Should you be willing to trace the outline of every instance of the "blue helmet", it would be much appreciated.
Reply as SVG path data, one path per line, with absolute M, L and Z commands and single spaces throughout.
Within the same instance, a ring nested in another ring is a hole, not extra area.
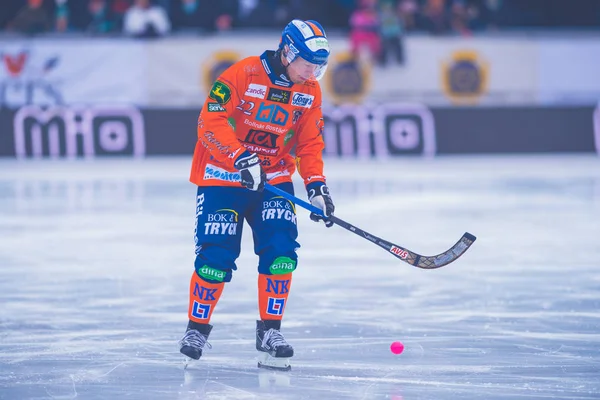
M 298 56 L 313 64 L 325 67 L 327 63 L 330 52 L 327 38 L 323 27 L 317 22 L 313 20 L 302 21 L 298 19 L 294 19 L 284 28 L 279 48 L 282 49 L 286 44 L 291 50 L 285 55 L 289 63 L 293 62 Z M 323 73 L 325 68 L 321 68 Z M 316 79 L 321 79 L 317 75 Z

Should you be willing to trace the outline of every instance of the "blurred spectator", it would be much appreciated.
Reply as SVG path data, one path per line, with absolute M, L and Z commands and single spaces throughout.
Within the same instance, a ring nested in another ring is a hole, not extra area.
M 106 0 L 89 0 L 88 7 L 88 12 L 90 17 L 90 21 L 87 26 L 86 29 L 88 32 L 96 34 L 104 34 L 112 31 L 114 27 L 114 23 L 111 19 L 109 15 L 110 11 Z
M 400 17 L 402 21 L 402 25 L 405 31 L 410 31 L 416 29 L 417 25 L 417 18 L 416 18 L 419 8 L 416 0 L 400 0 L 398 7 Z
M 276 12 L 278 9 L 278 5 L 276 0 L 239 0 L 239 25 L 245 27 L 274 27 L 279 24 L 276 21 Z M 298 15 L 293 14 L 293 18 L 298 18 Z
M 450 15 L 446 7 L 446 0 L 427 0 L 422 11 L 422 25 L 425 30 L 433 34 L 444 34 L 450 32 L 451 26 Z
M 497 29 L 501 21 L 501 17 L 500 17 L 503 4 L 503 0 L 483 0 L 483 1 L 479 10 L 480 12 L 480 19 L 485 27 L 492 29 Z
M 14 19 L 8 23 L 7 28 L 10 31 L 15 31 L 27 34 L 36 34 L 50 31 L 52 28 L 52 20 L 48 12 L 43 6 L 43 0 L 27 0 L 27 4 L 19 11 Z
M 381 26 L 381 40 L 382 42 L 381 55 L 380 59 L 383 66 L 387 65 L 391 54 L 393 52 L 399 65 L 404 63 L 403 30 L 402 21 L 400 17 L 400 5 L 396 7 L 394 4 L 393 0 L 384 0 L 381 4 L 380 16 Z
M 171 12 L 171 20 L 174 27 L 179 30 L 194 30 L 205 31 L 226 30 L 230 28 L 232 24 L 232 17 L 229 13 L 227 7 L 227 2 L 222 1 L 215 3 L 199 0 L 175 0 L 171 2 L 170 10 Z
M 168 16 L 165 10 L 159 6 L 152 5 L 150 0 L 135 0 L 133 6 L 128 9 L 124 16 L 124 24 L 123 31 L 127 34 L 135 37 L 146 38 L 159 37 L 167 34 L 171 28 L 171 24 Z
M 379 15 L 376 6 L 376 0 L 361 0 L 358 8 L 351 14 L 350 21 L 350 31 L 351 51 L 356 59 L 361 59 L 365 57 L 371 60 L 379 60 L 381 48 L 380 25 Z
M 67 4 L 67 0 L 56 0 L 55 21 L 55 30 L 58 32 L 66 32 L 69 28 L 69 8 Z
M 115 24 L 114 29 L 119 31 L 123 30 L 123 23 L 125 16 L 125 14 L 129 9 L 132 5 L 132 0 L 109 0 L 110 8 L 110 14 Z
M 454 0 L 451 7 L 450 17 L 451 19 L 451 26 L 454 32 L 464 36 L 470 36 L 472 33 L 469 27 L 469 16 L 467 12 L 467 8 L 463 0 Z

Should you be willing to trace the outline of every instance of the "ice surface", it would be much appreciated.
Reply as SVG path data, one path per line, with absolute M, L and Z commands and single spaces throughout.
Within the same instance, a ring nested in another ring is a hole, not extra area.
M 189 158 L 155 158 L 143 160 L 48 161 L 26 162 L 0 160 L 0 399 L 487 399 L 600 399 L 600 159 L 590 156 L 499 156 L 394 159 L 377 162 L 328 160 L 326 170 L 339 217 L 385 239 L 426 255 L 444 252 L 467 230 L 478 236 L 477 242 L 456 262 L 438 270 L 424 271 L 403 263 L 376 246 L 338 227 L 327 229 L 310 221 L 307 212 L 299 210 L 300 254 L 282 331 L 296 350 L 291 373 L 258 371 L 254 346 L 256 310 L 256 260 L 247 226 L 238 269 L 213 316 L 212 349 L 185 371 L 176 343 L 185 330 L 189 278 L 193 265 L 194 186 L 187 182 Z M 402 355 L 392 355 L 388 346 L 397 339 L 407 347 Z M 298 181 L 298 196 L 306 197 Z

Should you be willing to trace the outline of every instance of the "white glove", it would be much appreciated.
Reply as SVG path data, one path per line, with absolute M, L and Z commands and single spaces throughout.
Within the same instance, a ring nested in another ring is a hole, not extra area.
M 241 179 L 241 184 L 245 187 L 253 191 L 263 191 L 266 180 L 266 174 L 262 168 L 260 158 L 254 153 L 252 155 L 247 149 L 238 157 L 233 166 L 240 171 Z

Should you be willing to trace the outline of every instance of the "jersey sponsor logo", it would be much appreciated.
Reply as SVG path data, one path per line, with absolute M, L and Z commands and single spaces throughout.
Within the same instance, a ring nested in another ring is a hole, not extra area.
M 296 124 L 301 116 L 302 116 L 303 112 L 299 110 L 293 110 L 292 124 Z
M 297 262 L 288 257 L 277 257 L 273 262 L 269 269 L 273 275 L 280 275 L 289 273 L 293 272 L 296 268 Z
M 209 97 L 214 100 L 218 102 L 219 104 L 223 105 L 228 103 L 231 97 L 231 89 L 225 84 L 216 80 L 210 92 Z
M 205 286 L 200 286 L 197 282 L 194 284 L 194 288 L 193 295 L 201 300 L 208 301 L 212 301 L 216 300 L 215 295 L 215 294 L 218 289 L 213 289 L 203 287 Z
M 217 103 L 208 103 L 207 106 L 207 111 L 210 112 L 222 112 L 226 111 L 224 107 Z
M 277 135 L 273 133 L 258 130 L 250 129 L 245 139 L 246 142 L 270 148 L 276 148 Z
M 267 310 L 266 309 L 267 314 L 274 315 L 282 315 L 285 307 L 285 303 L 286 299 L 282 298 L 275 298 L 269 297 L 268 299 Z
M 209 304 L 202 304 L 194 300 L 191 315 L 192 313 L 192 316 L 198 319 L 208 319 L 209 315 L 210 315 L 211 305 Z
M 276 197 L 274 198 L 263 202 L 262 211 L 261 213 L 263 221 L 272 220 L 284 220 L 292 222 L 293 224 L 297 224 L 297 216 L 293 204 L 286 200 L 280 197 Z M 273 179 L 270 176 L 269 179 Z
M 277 147 L 276 143 L 278 135 L 274 133 L 258 130 L 250 129 L 245 139 L 243 144 L 247 149 L 260 155 L 273 156 L 277 154 L 279 150 L 279 147 Z
M 290 140 L 291 140 L 295 133 L 295 131 L 291 129 L 291 130 L 288 131 L 284 137 L 283 144 L 284 142 L 284 146 L 287 145 Z
M 314 176 L 310 176 L 307 178 L 307 182 L 311 182 L 311 181 L 316 179 L 325 181 L 325 177 L 321 175 L 312 175 Z
M 244 148 L 253 153 L 257 153 L 258 155 L 267 156 L 273 156 L 277 155 L 279 149 L 278 148 L 274 149 L 271 149 L 264 147 L 247 143 L 243 143 Z M 269 166 L 271 165 L 270 161 L 265 159 L 261 161 L 261 165 L 265 166 Z
M 282 171 L 278 171 L 266 174 L 268 182 L 269 181 L 279 177 L 286 176 L 290 176 L 290 172 L 287 170 L 280 170 Z
M 201 143 L 207 148 L 209 148 L 209 144 L 211 144 L 216 148 L 214 149 L 218 150 L 221 154 L 228 155 L 230 158 L 232 153 L 229 145 L 224 145 L 215 137 L 214 132 L 210 131 L 205 131 L 203 135 L 204 140 L 201 140 Z M 234 129 L 235 131 L 235 127 L 231 127 Z
M 294 106 L 300 107 L 309 108 L 311 107 L 314 101 L 314 96 L 312 95 L 307 94 L 298 92 L 294 92 L 293 94 L 292 101 L 291 105 Z
M 267 283 L 266 292 L 269 293 L 281 294 L 285 294 L 289 292 L 290 280 L 288 279 L 273 279 L 267 278 Z
M 225 278 L 226 274 L 226 272 L 221 270 L 216 269 L 208 266 L 209 265 L 204 265 L 201 269 L 197 269 L 197 273 L 200 277 L 208 280 L 212 280 L 220 282 L 223 282 Z
M 283 134 L 287 131 L 283 128 L 266 124 L 259 123 L 248 119 L 244 119 L 244 123 L 249 126 L 256 129 L 263 130 L 272 131 L 278 134 Z
M 238 218 L 238 214 L 235 210 L 229 209 L 220 209 L 213 213 L 207 214 L 206 218 L 204 234 L 207 235 L 235 235 L 237 232 Z
M 253 83 L 250 83 L 245 93 L 245 96 L 253 97 L 263 99 L 265 98 L 266 92 L 267 87 L 265 85 L 261 85 Z
M 276 102 L 284 104 L 288 104 L 290 100 L 290 91 L 274 88 L 270 88 L 268 93 L 267 100 Z
M 257 112 L 256 119 L 258 121 L 264 122 L 271 123 L 282 126 L 286 124 L 289 117 L 289 113 L 283 108 L 277 105 L 266 105 L 265 103 L 261 103 Z
M 405 259 L 408 257 L 408 253 L 406 250 L 399 248 L 395 246 L 391 246 L 393 247 L 390 250 L 390 252 L 398 256 L 403 259 Z
M 198 221 L 199 217 L 203 214 L 203 205 L 205 198 L 204 193 L 200 193 L 202 194 L 197 195 L 196 208 L 196 216 L 194 230 L 194 235 L 195 245 L 198 246 L 198 244 L 199 240 L 197 235 L 198 227 Z
M 239 172 L 230 172 L 211 164 L 207 164 L 205 168 L 204 177 L 205 180 L 209 179 L 213 179 L 218 180 L 229 182 L 236 182 L 240 181 L 241 177 Z

